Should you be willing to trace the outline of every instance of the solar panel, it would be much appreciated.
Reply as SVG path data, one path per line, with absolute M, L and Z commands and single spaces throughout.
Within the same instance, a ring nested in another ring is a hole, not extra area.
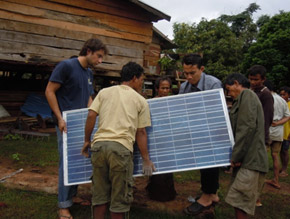
M 204 91 L 147 100 L 150 108 L 152 126 L 147 128 L 149 154 L 157 170 L 154 174 L 176 172 L 229 165 L 232 149 L 234 142 L 226 104 L 224 94 L 222 89 L 216 89 L 214 90 Z M 81 109 L 63 112 L 63 117 L 67 124 L 67 133 L 63 135 L 64 147 L 64 179 L 65 185 L 70 185 L 86 183 L 90 182 L 90 178 L 92 173 L 92 167 L 89 158 L 83 157 L 80 153 L 83 144 L 85 124 L 88 111 L 87 109 Z M 142 175 L 142 159 L 138 149 L 135 145 L 134 148 L 134 176 L 138 176 Z M 97 122 L 93 133 L 97 130 Z

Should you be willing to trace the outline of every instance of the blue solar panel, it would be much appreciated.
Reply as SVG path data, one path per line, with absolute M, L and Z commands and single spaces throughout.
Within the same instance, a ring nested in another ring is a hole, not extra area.
M 205 91 L 160 98 L 148 99 L 150 109 L 152 126 L 147 128 L 148 140 L 148 148 L 151 160 L 153 161 L 157 170 L 156 174 L 182 171 L 229 165 L 232 149 L 234 142 L 226 104 L 224 94 L 222 89 Z M 69 185 L 80 184 L 90 182 L 90 178 L 92 173 L 92 167 L 89 159 L 84 157 L 80 154 L 84 139 L 84 130 L 88 109 L 81 109 L 63 112 L 64 119 L 67 123 L 67 133 L 63 135 L 64 145 L 64 177 L 65 185 Z M 134 176 L 138 176 L 142 175 L 142 159 L 136 146 L 134 146 Z M 93 133 L 97 131 L 97 123 Z

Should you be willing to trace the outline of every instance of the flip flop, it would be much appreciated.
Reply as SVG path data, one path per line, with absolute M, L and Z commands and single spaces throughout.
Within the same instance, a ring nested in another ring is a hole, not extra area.
M 206 206 L 204 206 L 198 203 L 199 202 L 195 202 L 191 204 L 191 205 L 184 209 L 184 213 L 188 215 L 197 215 L 203 212 L 203 211 L 208 210 L 210 209 L 212 205 Z
M 198 199 L 200 199 L 200 196 L 196 196 L 194 199 L 192 196 L 189 196 L 188 199 L 188 201 L 192 203 L 197 202 Z M 212 206 L 214 206 L 218 204 L 220 202 L 218 201 L 213 201 L 212 199 Z
M 270 185 L 275 188 L 278 189 L 279 189 L 282 187 L 278 184 L 277 184 L 271 180 L 266 180 L 265 182 L 269 185 Z
M 284 172 L 280 172 L 279 177 L 287 177 L 288 175 L 288 173 Z

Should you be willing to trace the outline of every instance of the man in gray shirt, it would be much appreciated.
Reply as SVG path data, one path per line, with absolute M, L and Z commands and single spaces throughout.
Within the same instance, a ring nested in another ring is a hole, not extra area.
M 182 62 L 183 66 L 183 72 L 187 80 L 186 82 L 182 83 L 179 92 L 179 94 L 215 89 L 222 88 L 222 84 L 220 80 L 214 77 L 203 72 L 204 69 L 202 57 L 198 54 L 189 54 L 184 57 Z M 200 198 L 198 198 L 196 202 L 184 209 L 184 213 L 191 215 L 197 215 L 201 213 L 205 210 L 210 208 L 213 204 L 218 202 L 219 198 L 216 193 L 219 187 L 219 168 L 200 169 L 201 177 L 201 189 L 203 193 Z

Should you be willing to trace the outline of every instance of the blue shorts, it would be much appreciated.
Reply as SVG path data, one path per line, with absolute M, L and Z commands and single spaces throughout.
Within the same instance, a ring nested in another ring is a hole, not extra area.
M 290 141 L 288 140 L 283 140 L 281 150 L 288 151 L 289 147 L 289 145 Z

